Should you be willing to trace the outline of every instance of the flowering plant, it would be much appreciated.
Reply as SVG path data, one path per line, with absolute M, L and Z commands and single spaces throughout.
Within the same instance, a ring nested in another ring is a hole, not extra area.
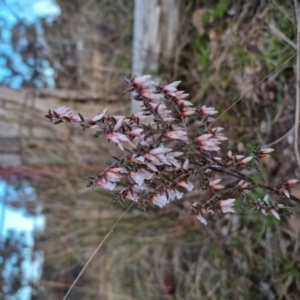
M 269 156 L 273 149 L 269 148 L 256 148 L 250 156 L 236 155 L 230 151 L 223 153 L 220 146 L 227 139 L 222 132 L 223 128 L 213 126 L 215 121 L 213 117 L 217 112 L 214 108 L 203 106 L 196 107 L 186 99 L 189 95 L 177 89 L 180 81 L 176 81 L 170 84 L 157 84 L 152 80 L 150 74 L 125 80 L 133 100 L 141 102 L 141 111 L 128 117 L 108 115 L 106 109 L 101 113 L 89 119 L 80 114 L 73 116 L 69 108 L 61 107 L 48 113 L 46 117 L 56 124 L 61 123 L 79 124 L 84 130 L 88 128 L 96 128 L 95 138 L 101 136 L 114 143 L 126 154 L 120 157 L 114 157 L 115 161 L 99 174 L 89 177 L 87 186 L 96 185 L 114 192 L 117 186 L 121 186 L 111 204 L 123 202 L 127 199 L 133 201 L 140 207 L 144 208 L 149 204 L 156 205 L 162 207 L 173 200 L 182 198 L 184 192 L 190 192 L 196 187 L 210 191 L 211 197 L 207 200 L 195 202 L 190 209 L 190 214 L 196 217 L 202 224 L 207 224 L 206 215 L 216 213 L 234 213 L 236 207 L 258 210 L 265 214 L 270 213 L 279 220 L 282 213 L 290 214 L 292 208 L 278 203 L 278 199 L 287 198 L 300 204 L 300 199 L 290 195 L 290 186 L 299 180 L 282 180 L 276 184 L 267 184 L 259 171 L 258 164 L 259 160 Z M 264 190 L 264 199 L 254 199 L 249 190 Z M 249 174 L 250 169 L 255 170 L 261 180 L 253 180 Z M 242 198 L 242 202 L 233 198 L 225 199 L 229 196 Z M 234 179 L 226 184 L 228 178 Z

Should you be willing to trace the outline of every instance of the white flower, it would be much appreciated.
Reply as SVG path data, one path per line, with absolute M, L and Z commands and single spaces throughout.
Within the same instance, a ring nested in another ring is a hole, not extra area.
M 280 216 L 279 215 L 275 209 L 271 209 L 270 211 L 273 215 L 273 216 L 279 220 L 280 220 Z
M 274 149 L 272 148 L 266 148 L 258 150 L 262 153 L 269 153 L 274 151 Z
M 182 167 L 184 170 L 188 170 L 189 168 L 189 161 L 190 160 L 186 159 Z
M 223 213 L 232 212 L 234 213 L 235 211 L 233 207 L 235 199 L 226 199 L 228 200 L 223 200 L 219 201 L 219 204 L 221 209 Z
M 216 179 L 212 181 L 209 181 L 209 185 L 208 183 L 209 188 L 214 189 L 222 189 L 225 187 L 222 185 L 218 185 L 218 183 L 223 179 Z
M 205 225 L 207 225 L 207 222 L 205 218 L 200 214 L 198 215 L 196 215 L 196 217 L 199 221 Z

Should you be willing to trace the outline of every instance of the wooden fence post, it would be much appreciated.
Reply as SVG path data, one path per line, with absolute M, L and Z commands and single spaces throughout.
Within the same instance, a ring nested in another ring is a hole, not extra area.
M 179 24 L 179 4 L 178 0 L 153 0 L 149 1 L 141 0 L 135 0 L 134 17 L 133 51 L 133 62 L 132 71 L 133 75 L 151 74 L 156 75 L 158 70 L 159 61 L 162 56 L 167 59 L 172 56 Z M 132 113 L 138 112 L 141 104 L 136 101 L 132 101 L 131 106 Z

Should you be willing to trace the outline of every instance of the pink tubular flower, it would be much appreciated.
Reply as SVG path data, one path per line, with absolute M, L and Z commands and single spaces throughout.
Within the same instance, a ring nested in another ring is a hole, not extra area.
M 239 187 L 243 189 L 246 189 L 248 187 L 249 183 L 248 183 L 243 180 L 239 181 L 240 182 L 236 185 Z
M 72 110 L 71 112 L 70 108 L 62 106 L 55 110 L 54 111 L 59 117 L 60 118 L 67 117 L 71 117 L 72 113 Z
M 187 180 L 180 180 L 176 182 L 176 184 L 185 188 L 186 189 L 188 190 L 186 191 L 192 191 L 194 187 L 193 183 Z
M 296 179 L 293 179 L 289 180 L 282 184 L 281 188 L 280 189 L 283 194 L 288 198 L 290 198 L 290 194 L 289 190 L 290 188 L 289 186 L 294 184 L 298 182 L 298 180 Z
M 104 188 L 109 190 L 111 191 L 115 189 L 116 185 L 116 183 L 114 182 L 109 181 L 104 178 L 106 177 L 103 177 L 99 178 L 96 182 L 97 185 Z
M 158 170 L 155 165 L 149 162 L 146 162 L 146 166 L 147 166 L 149 170 L 156 172 L 158 172 Z
M 249 183 L 248 183 L 243 180 L 241 180 L 237 185 L 237 187 L 240 193 L 244 195 L 248 192 L 250 192 L 247 189 L 247 188 L 249 185 Z
M 155 148 L 151 150 L 150 150 L 149 154 L 147 154 L 143 155 L 148 159 L 153 161 L 153 162 L 157 160 L 158 161 L 157 165 L 168 164 L 168 163 L 166 160 L 166 154 L 172 151 L 172 149 L 170 148 L 168 148 L 163 145 L 159 145 L 159 147 Z
M 273 152 L 275 150 L 272 148 L 262 148 L 258 151 L 261 153 L 264 153 L 265 154 Z
M 205 218 L 200 214 L 199 214 L 197 215 L 196 216 L 196 217 L 199 221 L 205 225 L 207 225 L 207 222 Z
M 221 143 L 216 139 L 212 137 L 214 136 L 211 134 L 203 134 L 195 139 L 196 143 L 199 144 L 200 144 L 199 147 L 200 149 L 210 151 L 216 151 L 220 150 L 220 147 L 217 146 Z
M 82 122 L 79 116 L 71 116 L 70 119 L 71 123 L 76 124 L 77 123 L 81 123 Z
M 271 209 L 270 211 L 273 215 L 273 216 L 279 220 L 280 220 L 280 216 L 279 215 L 275 209 Z
M 243 165 L 247 163 L 253 159 L 254 158 L 250 156 L 248 157 L 247 157 L 239 161 L 238 163 Z
M 177 91 L 173 97 L 173 102 L 174 102 L 179 106 L 193 106 L 193 104 L 189 101 L 184 99 L 190 95 L 186 93 L 185 93 L 182 91 Z
M 174 82 L 173 82 L 167 85 L 161 87 L 162 91 L 166 93 L 166 94 L 171 96 L 175 95 L 174 91 L 175 92 L 177 91 L 177 87 L 180 83 L 182 81 L 176 81 Z
M 286 187 L 281 187 L 281 190 L 284 195 L 288 198 L 290 198 L 290 195 L 288 189 L 284 188 Z
M 160 194 L 156 193 L 151 200 L 153 204 L 159 206 L 161 208 L 167 204 L 169 202 L 166 195 L 163 193 L 164 194 Z
M 288 185 L 292 185 L 298 182 L 298 180 L 296 179 L 293 179 L 289 180 L 286 182 Z
M 224 136 L 221 132 L 223 129 L 224 128 L 218 127 L 214 128 L 210 128 L 212 129 L 210 131 L 214 138 L 220 141 L 228 140 L 228 138 Z
M 149 122 L 149 116 L 145 115 L 145 112 L 143 111 L 140 112 L 136 113 L 132 116 L 132 119 L 136 120 L 134 121 L 138 123 L 144 123 L 145 125 L 145 121 L 147 125 Z
M 177 152 L 171 152 L 167 153 L 166 157 L 170 164 L 178 168 L 182 167 L 181 166 L 180 162 L 176 160 L 176 157 L 180 156 L 184 153 L 183 152 L 179 152 L 175 151 Z
M 213 115 L 219 112 L 217 111 L 212 107 L 206 107 L 205 105 L 201 107 L 199 111 L 199 114 L 202 115 L 206 116 Z
M 232 212 L 234 213 L 235 211 L 233 207 L 235 199 L 226 199 L 228 200 L 223 200 L 219 201 L 219 205 L 223 213 Z
M 269 201 L 269 194 L 266 194 L 263 199 L 263 201 L 262 202 L 259 198 L 258 201 L 262 204 L 259 204 L 257 208 L 265 215 L 267 216 L 267 212 L 270 211 L 273 216 L 279 220 L 280 220 L 280 215 L 277 213 L 276 208 L 271 205 Z M 277 208 L 282 207 L 282 206 L 280 203 Z
M 157 166 L 165 164 L 166 165 L 172 165 L 176 167 L 180 168 L 180 163 L 174 158 L 183 154 L 182 152 L 170 152 L 173 150 L 170 148 L 168 148 L 162 145 L 161 145 L 157 148 L 153 149 L 148 153 L 144 154 L 143 158 L 144 157 L 148 160 L 150 160 L 153 164 Z
M 214 179 L 216 180 L 209 181 L 208 186 L 210 189 L 222 189 L 225 187 L 222 185 L 218 185 L 218 183 L 223 179 Z
M 166 105 L 164 104 L 160 104 L 157 111 L 158 111 L 159 116 L 166 122 L 171 122 L 176 119 L 175 118 L 171 116 L 171 110 L 167 110 Z
M 271 156 L 267 153 L 270 153 L 275 150 L 271 148 L 263 148 L 265 149 L 259 149 L 256 153 L 256 155 L 258 158 L 262 158 L 269 157 Z
M 129 192 L 128 190 L 124 196 L 125 197 L 130 200 L 136 202 L 138 201 L 139 197 L 135 192 L 129 190 Z
M 137 128 L 133 130 L 127 132 L 128 135 L 137 137 L 141 137 L 141 135 L 144 131 L 145 130 L 141 128 Z
M 182 128 L 178 126 L 173 126 L 173 128 L 174 130 L 166 132 L 164 135 L 164 136 L 169 138 L 172 139 L 177 139 L 186 142 L 188 141 L 187 132 Z
M 104 111 L 100 114 L 99 114 L 96 116 L 90 119 L 90 122 L 96 122 L 102 119 L 104 119 L 102 118 L 106 115 L 107 109 L 108 108 L 104 109 Z
M 140 186 L 136 184 L 132 184 L 130 188 L 127 188 L 127 190 L 125 194 L 124 195 L 126 198 L 135 202 L 137 202 L 139 198 L 139 197 L 138 193 L 143 192 L 148 187 L 144 184 L 140 185 Z
M 144 76 L 134 77 L 130 82 L 134 87 L 141 88 L 147 88 L 152 87 L 154 86 L 154 82 L 151 79 L 151 75 L 142 75 Z
M 181 106 L 180 109 L 180 113 L 181 111 L 180 115 L 184 117 L 190 116 L 194 114 L 195 114 L 195 108 L 187 106 Z
M 153 93 L 152 89 L 148 88 L 143 88 L 137 93 L 133 95 L 133 98 L 141 96 L 148 99 L 149 102 L 154 105 L 154 104 L 158 105 L 158 104 L 162 103 L 163 99 L 163 96 L 161 94 Z
M 125 117 L 123 116 L 121 116 L 118 120 L 115 126 L 114 127 L 113 131 L 115 132 L 119 130 L 123 124 Z
M 182 167 L 184 170 L 188 170 L 189 168 L 189 161 L 190 160 L 186 159 Z
M 123 173 L 123 174 L 127 173 L 127 170 L 123 168 L 117 167 L 116 167 L 108 169 L 105 173 L 105 175 L 108 180 L 112 182 L 116 182 L 120 181 L 121 175 L 119 175 Z
M 142 186 L 144 184 L 144 180 L 148 180 L 153 178 L 155 174 L 151 173 L 143 168 L 139 168 L 137 172 L 134 172 L 132 171 L 129 173 L 131 178 L 136 182 L 138 186 Z
M 229 152 L 228 150 L 227 156 L 230 160 L 234 160 L 234 157 L 231 150 Z
M 119 148 L 123 151 L 124 151 L 124 148 L 122 142 L 127 142 L 133 146 L 135 147 L 135 146 L 129 139 L 126 135 L 116 132 L 111 133 L 105 134 L 106 138 L 117 144 Z
M 116 185 L 115 183 L 120 181 L 121 177 L 120 173 L 127 173 L 126 169 L 114 167 L 115 168 L 110 168 L 103 172 L 102 176 L 98 178 L 98 179 L 96 182 L 97 185 L 106 189 L 111 190 L 115 190 L 113 189 L 117 186 Z
M 232 151 L 228 151 L 227 156 L 229 159 L 238 164 L 243 165 L 244 165 L 253 159 L 254 158 L 250 156 L 245 158 L 245 156 L 243 155 L 234 155 L 233 156 Z

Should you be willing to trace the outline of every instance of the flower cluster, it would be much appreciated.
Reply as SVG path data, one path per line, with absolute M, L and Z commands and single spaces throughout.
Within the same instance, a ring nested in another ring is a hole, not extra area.
M 118 190 L 116 198 L 112 201 L 113 205 L 119 201 L 130 200 L 136 202 L 138 206 L 145 207 L 150 204 L 162 207 L 172 201 L 182 198 L 185 192 L 191 192 L 196 188 L 206 191 L 207 199 L 193 204 L 190 213 L 203 223 L 207 225 L 207 216 L 213 214 L 234 213 L 238 202 L 237 198 L 242 196 L 243 201 L 238 207 L 243 208 L 246 200 L 247 205 L 265 214 L 269 212 L 279 219 L 278 210 L 284 208 L 278 204 L 272 205 L 265 196 L 264 201 L 254 200 L 249 196 L 249 191 L 255 189 L 264 189 L 268 191 L 268 196 L 278 199 L 286 197 L 300 204 L 300 200 L 290 194 L 290 185 L 295 184 L 297 180 L 286 180 L 272 186 L 267 185 L 263 182 L 257 182 L 247 176 L 243 170 L 253 167 L 252 162 L 268 157 L 274 149 L 268 148 L 258 148 L 253 151 L 251 156 L 235 155 L 230 151 L 222 155 L 222 143 L 228 139 L 222 134 L 223 128 L 212 126 L 215 120 L 212 116 L 218 112 L 212 107 L 202 106 L 196 107 L 188 99 L 188 94 L 178 89 L 180 81 L 159 85 L 152 80 L 150 74 L 125 80 L 128 87 L 128 91 L 133 99 L 142 103 L 142 111 L 127 117 L 109 115 L 106 109 L 101 113 L 88 119 L 80 114 L 74 115 L 67 107 L 61 107 L 48 113 L 46 117 L 56 124 L 61 123 L 79 124 L 84 130 L 92 127 L 95 131 L 94 137 L 102 137 L 118 146 L 121 151 L 127 150 L 127 154 L 121 157 L 96 176 L 88 177 L 88 186 L 95 185 L 111 191 Z M 229 194 L 236 194 L 236 198 L 226 199 Z M 234 179 L 226 183 L 228 177 Z

